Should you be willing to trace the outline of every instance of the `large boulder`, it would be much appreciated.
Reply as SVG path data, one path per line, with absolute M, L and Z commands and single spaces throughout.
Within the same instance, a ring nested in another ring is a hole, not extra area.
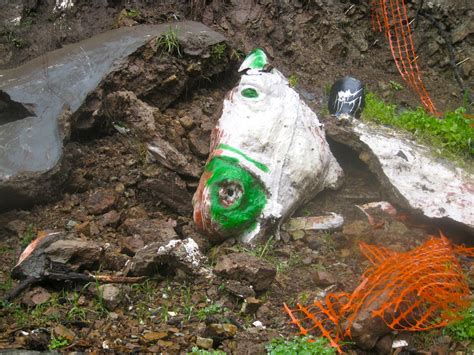
M 45 201 L 55 196 L 67 176 L 68 165 L 63 156 L 63 141 L 68 138 L 71 129 L 84 129 L 93 127 L 87 119 L 100 105 L 103 95 L 116 90 L 115 86 L 127 83 L 126 89 L 134 91 L 141 98 L 148 99 L 153 103 L 167 105 L 180 95 L 187 83 L 180 80 L 197 74 L 174 65 L 182 76 L 163 77 L 167 69 L 160 62 L 161 53 L 157 48 L 154 38 L 172 29 L 176 34 L 185 54 L 196 55 L 195 61 L 199 62 L 202 50 L 225 40 L 222 36 L 197 22 L 181 22 L 176 24 L 148 25 L 121 28 L 106 32 L 89 39 L 55 50 L 14 69 L 0 71 L 0 148 L 0 210 L 26 206 L 35 203 Z M 130 78 L 139 63 L 143 72 L 137 73 L 134 81 Z M 208 57 L 208 68 L 212 59 Z M 148 41 L 152 44 L 143 47 Z M 148 81 L 141 80 L 145 75 Z
M 474 233 L 474 177 L 468 170 L 457 166 L 452 162 L 435 155 L 430 148 L 415 142 L 408 135 L 386 127 L 368 124 L 356 121 L 351 125 L 339 125 L 332 119 L 325 122 L 328 135 L 336 141 L 348 146 L 359 153 L 359 157 L 368 165 L 369 169 L 375 173 L 385 190 L 396 204 L 418 215 L 432 219 L 436 222 L 444 223 L 446 222 L 458 228 L 462 228 L 469 234 Z

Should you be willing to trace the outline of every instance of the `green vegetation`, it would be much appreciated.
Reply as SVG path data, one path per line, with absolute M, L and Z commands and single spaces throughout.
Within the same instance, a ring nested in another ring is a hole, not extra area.
M 474 341 L 474 304 L 471 308 L 462 313 L 462 318 L 458 321 L 451 324 L 444 328 L 444 332 L 455 340 L 458 341 Z
M 373 93 L 369 92 L 366 97 L 366 105 L 362 117 L 366 121 L 370 121 L 385 124 L 406 130 L 412 133 L 419 139 L 428 143 L 433 146 L 442 150 L 442 152 L 451 157 L 466 158 L 472 158 L 474 155 L 474 132 L 473 121 L 464 116 L 465 109 L 461 107 L 454 111 L 445 113 L 442 120 L 428 114 L 420 107 L 415 110 L 406 110 L 399 113 L 395 105 L 385 103 Z
M 224 58 L 226 53 L 227 45 L 225 42 L 222 42 L 215 45 L 211 48 L 211 59 L 215 62 L 217 62 Z
M 176 55 L 180 57 L 182 56 L 179 42 L 177 30 L 174 30 L 170 27 L 167 32 L 156 38 L 156 42 L 157 48 L 162 50 L 162 52 L 165 52 L 171 55 Z
M 140 16 L 140 11 L 136 9 L 132 8 L 133 9 L 125 9 L 125 15 L 129 18 L 136 18 Z
M 198 310 L 196 314 L 200 321 L 204 321 L 208 316 L 225 312 L 227 309 L 218 304 L 212 304 L 203 308 Z
M 283 338 L 278 338 L 274 339 L 266 346 L 267 354 L 272 355 L 311 355 L 315 354 L 324 355 L 331 355 L 336 354 L 336 349 L 331 347 L 330 346 L 328 340 L 324 338 L 319 338 L 315 339 L 309 336 L 303 337 L 296 337 L 291 340 L 286 340 Z
M 53 336 L 52 337 L 49 346 L 49 350 L 53 350 L 61 348 L 66 346 L 69 344 L 68 340 L 60 336 L 57 337 Z
M 245 53 L 242 50 L 238 49 L 233 49 L 232 47 L 231 51 L 230 56 L 231 59 L 239 62 L 245 57 Z
M 203 350 L 196 347 L 193 347 L 191 352 L 187 354 L 198 355 L 226 355 L 226 353 L 220 350 L 211 350 L 213 351 Z
M 395 91 L 399 91 L 403 90 L 403 86 L 399 83 L 395 81 L 391 80 L 390 79 L 389 84 L 391 89 Z
M 26 230 L 22 235 L 21 237 L 22 241 L 21 242 L 21 246 L 22 248 L 26 248 L 35 238 L 36 232 L 34 225 L 30 224 L 29 224 Z
M 288 79 L 288 82 L 289 86 L 293 88 L 296 87 L 296 86 L 298 82 L 298 78 L 296 74 L 291 74 Z

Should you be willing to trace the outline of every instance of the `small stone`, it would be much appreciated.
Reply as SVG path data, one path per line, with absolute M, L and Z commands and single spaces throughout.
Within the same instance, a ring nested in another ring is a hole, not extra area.
M 364 221 L 356 221 L 343 227 L 343 234 L 349 237 L 357 238 L 358 237 L 364 237 L 371 233 L 372 228 L 371 227 L 369 223 Z
M 131 235 L 140 235 L 146 245 L 153 242 L 158 242 L 167 243 L 172 240 L 178 238 L 178 237 L 173 227 L 173 221 L 168 221 L 161 218 L 152 219 L 144 218 L 127 218 L 121 226 Z
M 125 185 L 123 183 L 119 183 L 115 186 L 114 190 L 119 194 L 123 194 L 125 190 Z
M 117 203 L 118 199 L 117 193 L 113 190 L 109 189 L 99 189 L 90 195 L 85 204 L 86 207 L 89 213 L 96 215 L 101 214 L 109 210 Z
M 255 296 L 255 292 L 251 286 L 245 285 L 240 282 L 241 281 L 235 280 L 229 280 L 225 283 L 225 287 L 228 292 L 240 298 L 244 298 L 253 297 Z
M 246 307 L 245 308 L 245 312 L 249 314 L 255 314 L 261 305 L 262 305 L 262 301 L 259 300 L 254 297 L 247 297 L 245 300 Z
M 272 283 L 276 275 L 276 268 L 268 262 L 254 256 L 242 253 L 231 253 L 233 254 L 224 255 L 219 258 L 214 269 L 214 272 L 224 278 L 249 282 L 257 292 L 267 289 Z
M 98 222 L 99 225 L 103 227 L 108 226 L 116 226 L 119 221 L 121 216 L 120 213 L 114 210 L 111 210 L 101 216 Z
M 326 287 L 330 285 L 334 284 L 337 282 L 334 276 L 329 273 L 325 271 L 315 271 L 313 278 L 314 281 L 317 286 Z
M 342 258 L 345 258 L 350 256 L 351 255 L 351 251 L 348 249 L 341 249 L 340 252 Z
M 144 248 L 145 244 L 143 240 L 139 235 L 136 235 L 132 237 L 126 237 L 122 239 L 121 244 L 121 248 L 120 252 L 122 253 L 133 257 L 139 249 Z
M 22 303 L 23 303 L 28 306 L 32 307 L 46 302 L 51 298 L 51 294 L 45 289 L 41 287 L 36 287 L 25 293 L 24 298 L 23 296 Z
M 19 235 L 23 234 L 26 231 L 27 227 L 27 223 L 21 220 L 14 220 L 7 223 L 6 228 L 10 231 Z
M 30 350 L 43 351 L 48 350 L 48 346 L 50 342 L 51 336 L 49 332 L 49 331 L 44 328 L 38 328 L 40 329 L 35 329 L 30 332 L 29 333 L 26 340 L 26 344 L 28 349 Z
M 192 117 L 186 115 L 180 118 L 179 121 L 183 128 L 187 129 L 188 130 L 194 127 L 194 121 L 192 118 Z
M 390 335 L 386 335 L 384 336 L 378 340 L 375 346 L 375 350 L 376 350 L 378 354 L 390 354 L 392 351 L 392 338 Z
M 294 239 L 292 240 L 298 240 L 304 238 L 305 234 L 306 233 L 302 230 L 297 230 L 289 232 L 290 236 Z
M 155 342 L 168 336 L 168 332 L 164 331 L 161 331 L 157 332 L 150 332 L 146 333 L 143 335 L 143 339 L 147 342 Z
M 69 220 L 66 224 L 66 226 L 65 226 L 67 230 L 71 230 L 72 229 L 79 224 L 77 222 L 73 220 Z
M 206 334 L 211 338 L 221 340 L 231 338 L 235 336 L 237 332 L 237 328 L 235 325 L 231 324 L 223 324 L 213 323 L 208 326 L 206 330 Z
M 209 139 L 208 134 L 201 131 L 201 130 L 196 129 L 192 131 L 191 131 L 189 135 L 189 144 L 191 151 L 199 157 L 204 158 L 206 158 L 209 154 Z
M 196 344 L 199 348 L 208 350 L 212 348 L 213 346 L 213 339 L 209 338 L 197 337 L 196 342 Z
M 68 341 L 70 343 L 74 340 L 75 336 L 74 332 L 67 328 L 62 325 L 57 325 L 54 329 L 54 333 L 56 336 L 57 337 L 62 337 Z
M 77 233 L 82 234 L 87 237 L 89 237 L 91 236 L 90 227 L 90 223 L 89 221 L 85 221 L 85 222 L 78 224 L 75 225 L 75 229 Z
M 113 310 L 121 303 L 123 296 L 121 288 L 115 285 L 111 284 L 107 284 L 99 286 L 99 295 L 103 300 L 105 305 L 108 310 Z

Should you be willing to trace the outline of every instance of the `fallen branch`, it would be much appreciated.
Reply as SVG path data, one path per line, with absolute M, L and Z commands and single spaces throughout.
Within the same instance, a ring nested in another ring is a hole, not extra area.
M 62 281 L 85 282 L 114 283 L 130 284 L 137 283 L 144 281 L 146 278 L 145 276 L 135 277 L 118 276 L 108 275 L 97 275 L 70 272 L 66 273 L 48 273 L 38 278 L 30 277 L 20 282 L 20 284 L 8 292 L 3 299 L 5 301 L 9 301 L 20 295 L 23 291 L 32 286 L 45 281 Z

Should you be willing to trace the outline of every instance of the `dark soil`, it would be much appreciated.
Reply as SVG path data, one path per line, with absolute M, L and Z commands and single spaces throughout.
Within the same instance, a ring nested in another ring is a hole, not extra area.
M 385 200 L 387 195 L 356 154 L 334 143 L 333 150 L 347 175 L 340 190 L 323 192 L 296 212 L 295 216 L 311 216 L 335 211 L 345 217 L 344 229 L 330 233 L 308 232 L 303 236 L 292 236 L 251 249 L 230 240 L 221 245 L 211 246 L 206 237 L 193 230 L 191 214 L 164 203 L 153 192 L 153 176 L 168 169 L 148 161 L 141 143 L 112 130 L 77 136 L 66 148 L 66 154 L 74 163 L 62 200 L 23 211 L 14 210 L 0 215 L 0 297 L 17 284 L 9 274 L 22 250 L 39 231 L 52 230 L 69 231 L 79 237 L 86 237 L 108 248 L 100 269 L 120 272 L 132 253 L 127 245 L 134 233 L 123 224 L 127 218 L 159 219 L 169 221 L 180 238 L 194 237 L 207 257 L 209 266 L 214 266 L 219 256 L 238 251 L 260 257 L 276 267 L 277 277 L 268 289 L 256 294 L 259 305 L 256 310 L 243 310 L 244 300 L 232 293 L 227 280 L 218 277 L 211 281 L 164 270 L 140 284 L 120 286 L 123 296 L 117 308 L 106 309 L 95 284 L 51 283 L 42 285 L 51 295 L 47 303 L 28 307 L 22 297 L 0 305 L 0 349 L 45 350 L 54 343 L 51 339 L 68 339 L 61 349 L 69 351 L 93 351 L 185 353 L 195 346 L 198 337 L 208 338 L 210 323 L 234 324 L 237 333 L 215 338 L 213 346 L 229 353 L 242 354 L 265 353 L 264 347 L 274 337 L 296 335 L 282 307 L 283 303 L 309 303 L 324 289 L 350 292 L 360 283 L 360 277 L 369 264 L 357 249 L 360 241 L 405 251 L 422 244 L 438 226 L 404 222 L 386 215 L 377 216 L 385 222 L 376 230 L 356 205 Z M 197 18 L 226 35 L 233 44 L 244 51 L 260 45 L 270 54 L 273 63 L 286 75 L 297 75 L 297 88 L 317 112 L 324 111 L 326 89 L 336 78 L 350 74 L 366 82 L 369 88 L 398 103 L 417 106 L 417 98 L 407 89 L 395 92 L 390 86 L 389 81 L 401 83 L 384 36 L 371 32 L 369 7 L 366 3 L 345 1 L 239 2 L 212 1 L 204 8 L 196 1 L 181 1 L 171 5 L 132 2 L 125 8 L 138 10 L 140 15 L 132 19 L 138 23 L 157 23 L 186 18 Z M 23 44 L 16 47 L 11 34 L 0 37 L 0 67 L 8 68 L 65 44 L 74 42 L 112 28 L 120 23 L 119 14 L 124 7 L 115 2 L 76 6 L 62 14 L 52 15 L 53 2 L 25 1 L 24 18 L 12 35 Z M 161 112 L 159 119 L 168 139 L 202 167 L 206 158 L 194 144 L 196 135 L 204 146 L 208 145 L 210 132 L 226 92 L 234 83 L 235 78 L 199 85 Z M 463 98 L 446 62 L 447 52 L 437 40 L 437 30 L 421 17 L 415 33 L 427 87 L 441 110 L 463 105 Z M 445 338 L 440 330 L 407 337 L 411 351 L 468 351 L 469 344 L 461 344 Z M 471 3 L 454 1 L 432 10 L 453 31 L 469 18 Z M 109 209 L 120 215 L 117 221 L 103 225 L 105 211 L 94 214 L 87 208 L 89 197 L 94 191 L 114 191 L 119 197 Z M 179 175 L 179 179 L 191 197 L 197 186 L 197 178 Z M 456 51 L 472 51 L 472 33 L 456 44 Z M 472 60 L 461 67 L 464 79 L 472 77 Z M 317 282 L 316 273 L 326 270 L 329 282 Z M 261 321 L 264 328 L 254 327 L 254 321 Z M 348 351 L 365 352 L 349 345 Z

